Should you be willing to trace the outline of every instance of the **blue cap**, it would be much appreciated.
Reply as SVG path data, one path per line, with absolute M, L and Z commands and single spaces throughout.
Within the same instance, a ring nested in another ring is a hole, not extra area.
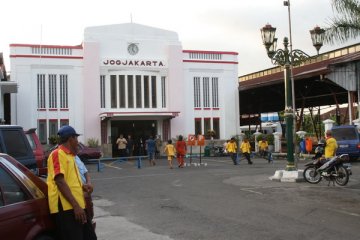
M 65 125 L 63 126 L 59 129 L 57 134 L 61 137 L 78 136 L 81 134 L 76 133 L 75 129 L 72 127 L 68 125 Z

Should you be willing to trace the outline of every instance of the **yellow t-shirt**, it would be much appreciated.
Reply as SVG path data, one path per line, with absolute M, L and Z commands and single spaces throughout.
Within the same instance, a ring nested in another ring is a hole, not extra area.
M 75 156 L 64 146 L 60 145 L 58 148 L 51 153 L 48 159 L 48 175 L 47 179 L 48 191 L 48 198 L 50 213 L 56 213 L 59 211 L 58 206 L 58 200 L 60 199 L 62 206 L 64 211 L 68 210 L 73 209 L 72 205 L 67 201 L 58 188 L 55 182 L 55 177 L 60 174 L 63 174 L 64 179 L 69 187 L 71 192 L 75 199 L 78 203 L 81 208 L 85 209 L 85 203 L 84 196 L 81 179 L 75 160 Z
M 228 153 L 236 153 L 237 149 L 237 144 L 234 140 L 234 142 L 229 141 L 231 142 L 227 143 L 226 149 Z
M 175 156 L 175 149 L 174 145 L 170 144 L 167 144 L 165 147 L 164 151 L 167 155 L 168 156 Z
M 337 148 L 338 148 L 338 146 L 335 138 L 331 137 L 326 139 L 325 154 L 325 158 L 330 158 L 334 156 L 335 156 Z

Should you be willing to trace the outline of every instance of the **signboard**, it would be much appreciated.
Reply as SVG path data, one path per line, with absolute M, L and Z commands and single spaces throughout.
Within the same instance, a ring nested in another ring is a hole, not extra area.
M 189 134 L 188 137 L 187 145 L 191 146 L 195 146 L 196 144 L 196 139 L 195 135 Z
M 205 137 L 202 135 L 198 135 L 197 141 L 197 145 L 200 146 L 204 146 L 205 144 Z

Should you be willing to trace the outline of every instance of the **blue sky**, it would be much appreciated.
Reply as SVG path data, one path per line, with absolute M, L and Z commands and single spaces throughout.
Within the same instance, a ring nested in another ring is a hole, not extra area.
M 82 42 L 84 28 L 91 26 L 126 23 L 132 21 L 136 23 L 169 30 L 177 32 L 184 49 L 193 50 L 238 51 L 239 71 L 239 76 L 273 66 L 267 56 L 261 41 L 260 28 L 269 23 L 277 28 L 278 46 L 282 47 L 281 40 L 284 36 L 289 36 L 288 25 L 288 12 L 287 7 L 283 6 L 283 0 L 224 0 L 220 1 L 198 0 L 184 0 L 180 1 L 162 0 L 133 0 L 129 1 L 117 0 L 104 0 L 100 1 L 88 0 L 34 0 L 30 1 L 22 0 L 8 0 L 1 3 L 3 21 L 0 42 L 0 52 L 4 53 L 6 67 L 10 71 L 9 54 L 9 43 L 19 43 L 69 45 L 76 45 Z M 312 55 L 316 54 L 310 38 L 309 30 L 317 25 L 325 26 L 329 18 L 334 15 L 329 0 L 291 0 L 291 12 L 293 44 L 294 49 L 298 48 Z M 354 40 L 344 44 L 332 46 L 324 46 L 319 52 L 329 51 L 339 47 L 355 43 Z

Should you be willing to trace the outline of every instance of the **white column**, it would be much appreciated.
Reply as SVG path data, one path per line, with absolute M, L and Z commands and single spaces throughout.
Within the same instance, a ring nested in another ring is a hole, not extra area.
M 282 133 L 278 132 L 275 132 L 273 133 L 274 137 L 274 152 L 281 152 L 281 139 Z
M 326 136 L 326 132 L 327 130 L 331 130 L 331 129 L 333 126 L 335 122 L 336 121 L 334 121 L 330 119 L 327 119 L 323 121 L 324 125 L 325 132 L 324 136 Z
M 257 139 L 259 135 L 263 134 L 261 133 L 257 131 L 257 133 L 256 131 L 253 135 L 255 136 L 255 152 L 259 152 L 259 147 Z

